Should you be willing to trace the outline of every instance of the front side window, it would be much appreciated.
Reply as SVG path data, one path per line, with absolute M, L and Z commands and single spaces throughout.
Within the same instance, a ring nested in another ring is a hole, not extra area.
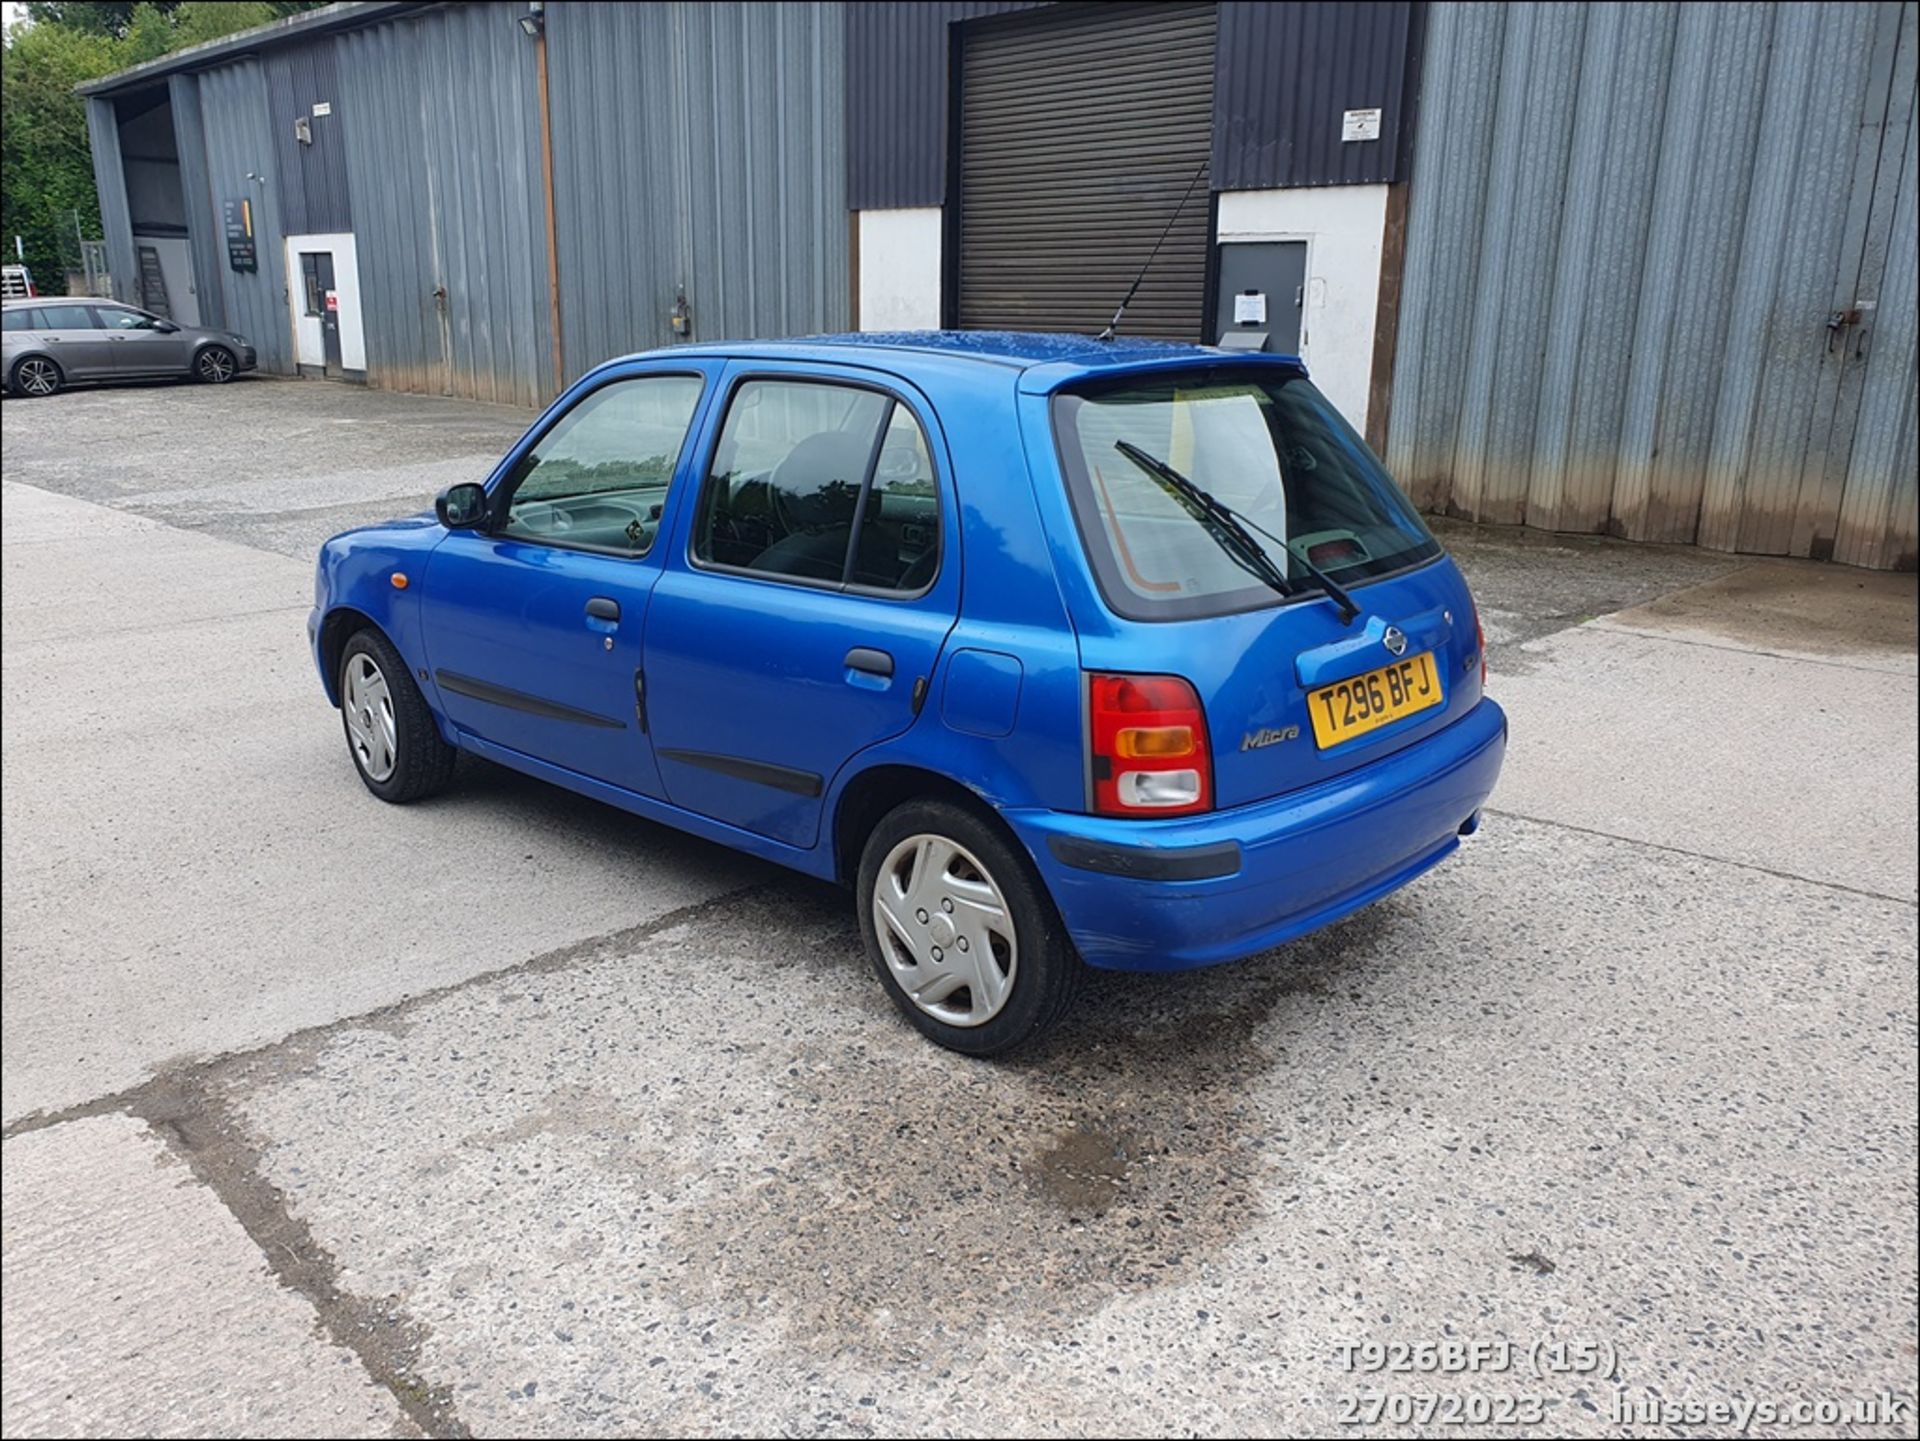
M 509 480 L 510 497 L 501 533 L 515 538 L 634 556 L 646 555 L 655 541 L 668 489 L 703 387 L 699 376 L 646 376 L 611 383 L 590 393 L 553 425 L 520 460 Z
M 126 331 L 141 331 L 154 329 L 154 318 L 140 312 L 116 307 L 99 307 L 94 310 L 102 329 Z
M 733 397 L 706 481 L 693 537 L 694 558 L 711 565 L 800 580 L 889 592 L 918 592 L 931 583 L 938 563 L 940 522 L 937 482 L 925 433 L 909 409 L 882 392 L 823 382 L 754 379 L 741 385 Z
M 1080 530 L 1103 593 L 1115 612 L 1137 619 L 1171 619 L 1228 613 L 1281 602 L 1167 483 L 1150 473 L 1141 456 L 1162 462 L 1235 511 L 1282 575 L 1309 591 L 1315 584 L 1302 559 L 1344 585 L 1407 568 L 1439 555 L 1439 546 L 1364 442 L 1306 379 L 1296 374 L 1215 367 L 1188 374 L 1150 377 L 1062 393 L 1052 402 L 1056 437 Z
M 43 330 L 91 330 L 96 328 L 91 309 L 84 305 L 43 305 L 35 313 L 39 317 L 35 328 Z

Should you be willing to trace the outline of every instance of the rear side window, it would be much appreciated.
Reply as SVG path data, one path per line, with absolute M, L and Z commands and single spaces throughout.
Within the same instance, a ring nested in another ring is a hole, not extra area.
M 1236 512 L 1282 573 L 1308 589 L 1313 583 L 1302 558 L 1340 582 L 1351 583 L 1405 569 L 1437 557 L 1440 547 L 1363 441 L 1305 377 L 1281 371 L 1211 367 L 1188 374 L 1162 375 L 1059 394 L 1052 403 L 1056 437 L 1079 529 L 1106 601 L 1119 615 L 1150 620 L 1201 617 L 1283 603 L 1281 597 L 1253 576 L 1174 492 L 1126 454 L 1122 444 L 1163 462 Z
M 44 330 L 88 330 L 96 328 L 91 308 L 84 305 L 48 305 L 38 307 L 34 313 L 38 317 L 34 328 Z
M 824 382 L 751 379 L 740 386 L 731 401 L 702 495 L 693 538 L 693 557 L 704 564 L 820 584 L 896 593 L 922 591 L 932 580 L 938 563 L 940 519 L 936 478 L 925 434 L 911 410 L 882 392 Z
M 0 313 L 0 329 L 7 331 L 23 331 L 31 328 L 29 321 L 30 311 L 23 309 L 10 309 Z

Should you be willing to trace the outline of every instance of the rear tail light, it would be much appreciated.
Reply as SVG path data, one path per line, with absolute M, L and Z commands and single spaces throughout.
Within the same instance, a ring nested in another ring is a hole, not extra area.
M 1204 713 L 1191 682 L 1176 676 L 1093 674 L 1089 678 L 1090 755 L 1094 812 L 1109 815 L 1179 815 L 1209 810 L 1212 805 L 1211 764 Z
M 1485 634 L 1475 606 L 1475 616 L 1476 636 L 1480 662 L 1480 678 L 1483 691 L 1488 680 L 1488 673 Z

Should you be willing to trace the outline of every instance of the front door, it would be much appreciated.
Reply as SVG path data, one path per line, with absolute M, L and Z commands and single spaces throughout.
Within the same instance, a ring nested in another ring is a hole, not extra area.
M 958 555 L 942 553 L 957 512 L 939 462 L 945 450 L 923 397 L 876 384 L 863 372 L 826 367 L 737 365 L 730 370 L 726 410 L 689 518 L 689 541 L 669 559 L 653 597 L 646 631 L 646 676 L 654 750 L 667 796 L 678 806 L 800 848 L 815 844 L 825 788 L 850 756 L 911 726 L 958 608 Z
M 110 341 L 115 370 L 124 375 L 188 374 L 191 360 L 190 342 L 177 326 L 146 313 L 123 306 L 95 306 L 100 325 Z
M 641 687 L 643 621 L 660 566 L 656 546 L 683 451 L 709 376 L 697 366 L 629 368 L 567 397 L 509 456 L 489 486 L 488 528 L 451 532 L 433 552 L 422 581 L 421 612 L 429 671 L 444 714 L 460 729 L 505 750 L 640 793 L 661 794 L 646 731 L 646 699 Z

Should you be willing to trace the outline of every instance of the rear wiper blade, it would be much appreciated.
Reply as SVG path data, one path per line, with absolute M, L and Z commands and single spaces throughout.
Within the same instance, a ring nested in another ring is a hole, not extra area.
M 1301 587 L 1281 572 L 1265 549 L 1248 533 L 1249 529 L 1271 540 L 1300 565 L 1339 608 L 1343 624 L 1351 623 L 1360 609 L 1349 594 L 1296 549 L 1235 510 L 1165 462 L 1123 439 L 1114 443 L 1120 453 L 1187 503 L 1187 508 L 1212 529 L 1230 539 L 1235 549 L 1245 551 L 1256 568 L 1256 575 L 1286 597 L 1301 594 Z
M 1151 477 L 1208 530 L 1241 567 L 1283 596 L 1293 597 L 1298 592 L 1261 545 L 1241 526 L 1234 513 L 1193 481 L 1158 458 L 1122 439 L 1114 447 L 1127 459 Z

